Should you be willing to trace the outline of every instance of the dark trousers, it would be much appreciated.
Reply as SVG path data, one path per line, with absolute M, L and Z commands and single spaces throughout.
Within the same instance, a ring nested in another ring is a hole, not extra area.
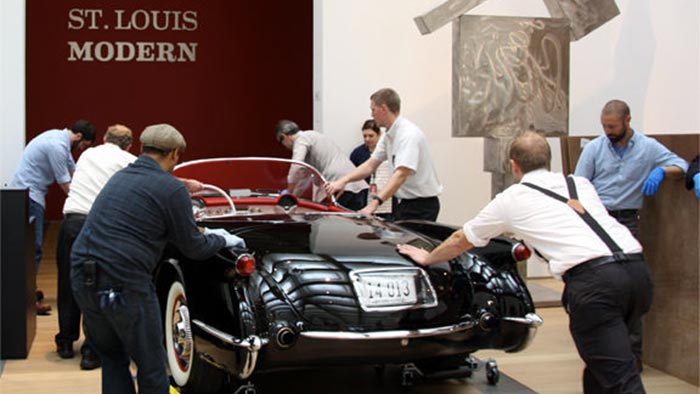
M 639 239 L 639 222 L 640 220 L 639 211 L 634 209 L 628 209 L 624 210 L 617 210 L 609 211 L 607 212 L 620 223 L 627 227 L 635 238 Z M 643 325 L 641 319 L 630 323 L 630 334 L 629 338 L 632 344 L 632 348 L 635 355 L 641 362 L 642 358 Z
M 652 299 L 652 285 L 648 269 L 643 259 L 611 263 L 588 269 L 582 266 L 575 274 L 565 278 L 565 287 L 562 301 L 570 318 L 569 328 L 580 356 L 586 364 L 583 376 L 584 393 L 645 393 L 629 339 L 629 329 L 632 322 L 641 318 L 650 308 Z
M 608 210 L 608 213 L 620 223 L 629 229 L 633 236 L 638 239 L 639 229 L 639 214 L 638 210 L 634 209 L 626 209 L 624 210 Z
M 64 218 L 59 231 L 57 243 L 57 260 L 58 276 L 57 299 L 59 327 L 59 331 L 55 337 L 55 342 L 58 344 L 77 341 L 80 334 L 80 326 L 81 312 L 73 296 L 70 275 L 70 256 L 73 244 L 83 226 L 86 217 L 85 215 L 67 214 Z
M 340 205 L 351 210 L 356 211 L 360 210 L 366 205 L 366 193 L 362 194 L 368 189 L 364 189 L 363 191 L 356 193 L 346 191 L 345 190 L 337 200 Z M 363 194 L 365 198 L 363 201 Z
M 398 203 L 393 206 L 393 212 L 394 220 L 417 220 L 436 221 L 440 208 L 439 198 L 435 195 L 434 197 L 407 199 L 398 199 Z
M 31 199 L 29 199 L 29 205 L 28 209 L 29 219 L 29 224 L 34 223 L 35 237 L 35 267 L 37 274 L 38 272 L 43 253 L 42 247 L 44 235 L 44 220 L 45 210 L 43 206 Z
M 124 303 L 100 308 L 100 296 L 94 292 L 83 289 L 82 284 L 74 287 L 74 295 L 84 314 L 85 328 L 93 346 L 102 360 L 102 394 L 135 394 L 134 384 L 129 368 L 131 358 L 138 368 L 137 379 L 140 394 L 169 394 L 169 381 L 166 369 L 166 357 L 163 345 L 163 336 L 159 304 L 155 292 L 151 290 L 147 293 L 139 293 L 131 291 L 122 291 Z

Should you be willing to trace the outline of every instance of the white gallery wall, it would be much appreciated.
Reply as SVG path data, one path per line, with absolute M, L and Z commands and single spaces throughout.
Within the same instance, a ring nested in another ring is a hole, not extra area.
M 315 0 L 315 101 L 314 128 L 330 135 L 348 152 L 361 141 L 359 127 L 369 116 L 369 95 L 381 87 L 393 87 L 402 96 L 402 114 L 417 124 L 426 133 L 444 190 L 441 200 L 442 208 L 439 221 L 458 225 L 472 216 L 490 199 L 490 174 L 482 172 L 483 152 L 481 138 L 451 138 L 451 24 L 423 37 L 418 31 L 412 19 L 442 4 L 444 0 Z M 587 36 L 571 44 L 570 89 L 570 134 L 575 135 L 600 134 L 599 110 L 608 99 L 617 98 L 627 101 L 632 106 L 632 127 L 648 134 L 679 133 L 698 133 L 700 129 L 700 3 L 696 0 L 616 0 L 621 14 Z M 473 10 L 469 14 L 549 17 L 543 0 L 490 0 Z
M 1 0 L 0 5 L 0 187 L 9 181 L 18 163 L 24 146 L 25 132 L 25 0 Z
M 420 126 L 427 135 L 444 189 L 440 221 L 458 225 L 476 213 L 490 198 L 490 174 L 482 171 L 483 141 L 478 138 L 451 138 L 451 25 L 422 37 L 412 19 L 442 4 L 443 0 L 314 0 L 315 37 L 314 128 L 333 136 L 348 153 L 361 141 L 359 127 L 369 116 L 369 95 L 381 87 L 393 87 L 403 96 L 402 114 Z M 696 0 L 616 0 L 622 14 L 584 38 L 571 44 L 570 129 L 572 135 L 595 134 L 600 132 L 598 116 L 600 107 L 608 98 L 620 98 L 631 104 L 634 128 L 650 134 L 669 133 L 697 133 L 700 129 L 700 3 Z M 7 182 L 15 169 L 24 144 L 25 127 L 24 100 L 25 95 L 24 62 L 25 0 L 1 0 L 0 5 L 0 163 L 0 184 Z M 489 0 L 469 13 L 488 15 L 548 16 L 543 0 Z

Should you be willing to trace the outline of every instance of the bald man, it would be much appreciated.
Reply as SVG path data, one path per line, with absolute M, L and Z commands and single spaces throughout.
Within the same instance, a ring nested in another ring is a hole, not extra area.
M 652 299 L 652 289 L 650 276 L 642 255 L 642 247 L 626 227 L 609 215 L 591 183 L 583 177 L 568 177 L 550 171 L 551 152 L 545 138 L 533 132 L 525 132 L 513 140 L 510 151 L 511 172 L 516 183 L 499 194 L 471 220 L 431 252 L 408 245 L 398 245 L 398 251 L 424 266 L 446 262 L 477 246 L 485 246 L 491 238 L 506 233 L 512 234 L 540 252 L 548 261 L 551 273 L 564 279 L 565 287 L 562 301 L 570 318 L 569 328 L 580 355 L 586 365 L 583 376 L 583 393 L 630 393 L 643 394 L 645 391 L 637 369 L 631 343 L 628 339 L 630 322 L 648 312 Z

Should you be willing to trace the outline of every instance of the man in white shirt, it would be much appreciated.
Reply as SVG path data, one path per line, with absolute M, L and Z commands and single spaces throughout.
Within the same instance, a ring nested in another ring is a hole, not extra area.
M 64 217 L 59 232 L 57 243 L 57 256 L 58 278 L 57 296 L 59 331 L 55 337 L 58 355 L 63 358 L 73 358 L 73 342 L 79 338 L 81 312 L 73 297 L 70 279 L 70 255 L 73 242 L 79 233 L 96 197 L 113 174 L 136 160 L 136 156 L 128 152 L 132 142 L 132 131 L 125 126 L 117 124 L 109 127 L 103 139 L 104 144 L 85 150 L 79 158 L 63 210 Z M 100 366 L 99 358 L 86 339 L 81 349 L 82 357 L 80 365 L 82 369 L 93 369 Z
M 642 247 L 627 228 L 609 216 L 591 183 L 583 177 L 566 179 L 563 175 L 548 171 L 551 157 L 549 146 L 543 137 L 533 132 L 525 132 L 512 141 L 510 153 L 512 174 L 517 183 L 499 194 L 471 220 L 431 252 L 408 245 L 398 245 L 398 251 L 424 266 L 447 261 L 475 247 L 486 245 L 490 239 L 504 233 L 512 233 L 546 258 L 554 275 L 562 278 L 566 284 L 562 301 L 570 317 L 570 330 L 580 355 L 586 364 L 583 380 L 584 393 L 645 393 L 628 336 L 630 322 L 647 312 L 651 304 L 652 288 L 650 276 L 642 254 Z
M 433 165 L 425 135 L 416 125 L 400 115 L 400 97 L 393 89 L 381 89 L 370 96 L 370 107 L 372 116 L 380 127 L 384 127 L 388 130 L 380 139 L 370 159 L 341 178 L 326 185 L 326 191 L 332 195 L 342 191 L 346 183 L 366 178 L 375 171 L 383 161 L 389 160 L 393 169 L 393 173 L 384 188 L 378 192 L 360 212 L 367 215 L 372 215 L 383 202 L 395 195 L 399 202 L 393 208 L 394 220 L 416 219 L 436 221 L 440 206 L 438 196 L 443 190 Z

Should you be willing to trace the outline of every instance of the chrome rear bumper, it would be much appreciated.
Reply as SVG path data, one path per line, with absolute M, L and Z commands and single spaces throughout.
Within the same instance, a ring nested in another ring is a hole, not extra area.
M 477 319 L 446 326 L 411 330 L 398 330 L 363 332 L 331 331 L 304 331 L 297 333 L 300 338 L 315 340 L 344 341 L 368 341 L 401 340 L 401 346 L 406 346 L 411 339 L 437 337 L 461 333 L 475 328 L 478 324 Z M 236 348 L 246 351 L 238 377 L 244 379 L 252 374 L 256 366 L 258 354 L 262 347 L 270 343 L 269 339 L 253 335 L 246 338 L 237 338 L 231 335 L 195 319 L 192 322 L 195 326 L 224 344 L 231 348 Z M 524 317 L 502 317 L 501 322 L 519 325 L 525 325 L 528 330 L 527 336 L 519 347 L 510 351 L 522 350 L 531 342 L 535 335 L 538 327 L 542 325 L 543 321 L 536 313 L 529 313 Z
M 306 331 L 299 334 L 302 337 L 313 339 L 340 340 L 377 340 L 422 338 L 427 337 L 440 336 L 468 330 L 474 327 L 476 323 L 472 321 L 467 322 L 462 322 L 454 325 L 432 328 L 409 330 L 397 330 L 369 332 L 342 332 L 320 331 Z
M 526 348 L 531 343 L 535 336 L 539 327 L 543 324 L 543 320 L 540 316 L 535 313 L 528 313 L 524 318 L 516 317 L 505 317 L 500 320 L 504 321 L 524 325 L 528 327 L 528 333 L 526 338 L 520 346 L 514 349 L 510 350 L 510 352 L 515 352 L 520 351 Z

